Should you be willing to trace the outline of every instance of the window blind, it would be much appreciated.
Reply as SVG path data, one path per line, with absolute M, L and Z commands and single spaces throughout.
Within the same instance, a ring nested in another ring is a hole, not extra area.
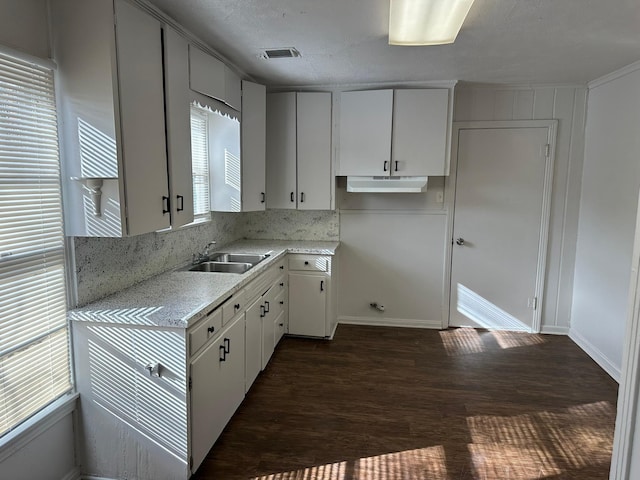
M 191 131 L 193 186 L 194 204 L 194 223 L 210 220 L 209 172 L 208 112 L 205 110 L 191 104 Z
M 68 331 L 66 316 L 65 262 L 61 199 L 60 172 L 53 74 L 49 69 L 0 53 L 0 435 L 4 434 L 71 389 Z

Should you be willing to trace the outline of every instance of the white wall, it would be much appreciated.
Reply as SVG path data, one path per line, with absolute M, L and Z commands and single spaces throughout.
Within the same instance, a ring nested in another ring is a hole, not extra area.
M 552 193 L 551 211 L 544 297 L 542 305 L 542 333 L 566 334 L 569 330 L 571 312 L 574 265 L 583 153 L 586 87 L 513 87 L 493 85 L 480 86 L 466 85 L 456 89 L 454 121 L 473 121 L 559 119 L 558 127 Z
M 16 480 L 27 479 L 58 480 L 73 471 L 75 467 L 75 457 L 74 438 L 71 414 L 66 414 L 51 426 L 43 433 L 24 445 L 20 445 L 17 450 L 13 450 L 11 442 L 5 446 L 0 438 L 1 451 L 12 451 L 10 455 L 0 457 L 0 478 Z M 46 0 L 0 0 L 0 44 L 42 58 L 49 58 L 49 32 Z
M 583 173 L 570 336 L 598 362 L 610 375 L 619 381 L 625 328 L 640 175 L 640 135 L 638 129 L 640 122 L 640 64 L 635 67 L 592 83 L 589 93 Z

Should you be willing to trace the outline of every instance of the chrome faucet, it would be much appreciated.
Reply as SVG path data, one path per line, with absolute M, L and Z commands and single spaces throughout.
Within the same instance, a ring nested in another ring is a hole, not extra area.
M 192 256 L 192 264 L 195 265 L 203 262 L 208 260 L 210 253 L 209 248 L 217 243 L 214 241 L 210 241 L 212 242 L 207 243 L 202 253 L 194 253 Z

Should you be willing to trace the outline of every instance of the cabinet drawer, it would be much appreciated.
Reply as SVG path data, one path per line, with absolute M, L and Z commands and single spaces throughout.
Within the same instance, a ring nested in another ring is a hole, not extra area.
M 328 271 L 328 266 L 329 260 L 327 257 L 311 255 L 296 255 L 289 258 L 289 270 L 304 271 L 319 271 L 324 272 Z
M 277 262 L 264 273 L 245 287 L 246 296 L 246 300 L 250 301 L 260 295 L 264 294 L 272 284 L 278 276 L 282 274 L 286 269 L 286 263 L 284 258 Z
M 234 293 L 233 296 L 222 305 L 222 325 L 226 325 L 229 321 L 239 313 L 245 310 L 246 306 L 246 294 L 244 290 Z
M 223 314 L 222 309 L 217 308 L 190 330 L 189 335 L 189 340 L 190 354 L 193 355 L 195 353 L 211 339 L 219 334 L 222 328 L 223 322 Z
M 275 315 L 276 317 L 280 315 L 280 313 L 285 312 L 287 307 L 286 302 L 286 291 L 282 291 L 277 294 L 277 295 L 274 302 L 274 307 Z

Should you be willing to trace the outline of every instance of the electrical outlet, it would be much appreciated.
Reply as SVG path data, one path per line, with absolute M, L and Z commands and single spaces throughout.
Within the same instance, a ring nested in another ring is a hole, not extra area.
M 444 192 L 442 191 L 438 191 L 436 195 L 436 202 L 440 204 L 442 204 L 444 201 Z

